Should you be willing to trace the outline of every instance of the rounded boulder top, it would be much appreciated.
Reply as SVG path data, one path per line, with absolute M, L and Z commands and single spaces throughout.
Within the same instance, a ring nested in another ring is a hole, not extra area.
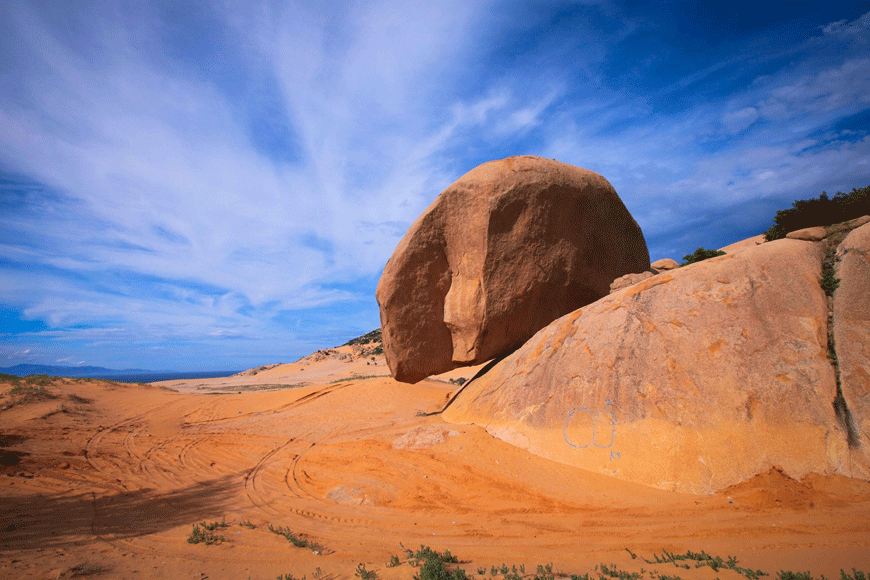
M 616 277 L 649 269 L 649 255 L 643 234 L 610 183 L 597 173 L 549 159 L 521 155 L 482 164 L 459 178 L 437 197 L 409 229 L 387 263 L 377 289 L 385 357 L 395 379 L 412 383 L 457 367 L 478 364 L 515 350 L 542 328 L 559 317 L 608 295 L 610 284 Z

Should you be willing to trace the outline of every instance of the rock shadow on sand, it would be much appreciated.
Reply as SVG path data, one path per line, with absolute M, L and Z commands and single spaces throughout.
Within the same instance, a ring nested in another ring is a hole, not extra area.
M 59 496 L 36 494 L 2 498 L 0 502 L 0 544 L 3 550 L 14 549 L 22 550 L 59 547 L 73 543 L 85 542 L 98 538 L 106 540 L 131 538 L 149 535 L 214 517 L 224 509 L 238 492 L 238 475 L 228 475 L 223 477 L 194 484 L 185 488 L 166 492 L 146 489 L 101 495 L 93 492 Z

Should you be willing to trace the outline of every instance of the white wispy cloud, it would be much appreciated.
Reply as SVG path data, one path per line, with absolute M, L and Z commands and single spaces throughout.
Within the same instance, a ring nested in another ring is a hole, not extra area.
M 866 48 L 869 17 L 830 23 L 797 42 L 760 54 L 749 47 L 722 55 L 669 84 L 648 89 L 620 84 L 606 66 L 636 34 L 654 32 L 659 24 L 624 15 L 610 3 L 398 2 L 387 0 L 353 4 L 230 1 L 209 6 L 152 2 L 71 8 L 60 5 L 15 3 L 0 6 L 0 49 L 4 89 L 0 89 L 0 170 L 13 181 L 0 192 L 5 197 L 0 242 L 0 301 L 51 327 L 29 335 L 34 343 L 5 345 L 6 353 L 49 352 L 39 341 L 84 345 L 137 344 L 148 350 L 170 341 L 212 345 L 231 340 L 234 353 L 254 358 L 259 344 L 283 342 L 288 349 L 309 347 L 303 326 L 317 327 L 315 318 L 362 329 L 378 322 L 371 291 L 382 266 L 409 225 L 444 187 L 481 161 L 516 153 L 539 154 L 599 171 L 612 181 L 646 232 L 655 253 L 678 257 L 708 220 L 727 219 L 742 205 L 864 184 L 870 177 L 867 133 L 837 126 L 839 121 L 870 108 L 870 60 Z M 660 110 L 692 90 L 701 95 L 684 106 Z M 557 16 L 568 8 L 582 17 L 562 28 Z M 725 89 L 708 89 L 736 71 L 744 75 Z M 730 243 L 725 225 L 705 239 Z M 315 333 L 332 338 L 337 330 L 318 327 Z M 330 305 L 351 314 L 325 314 Z

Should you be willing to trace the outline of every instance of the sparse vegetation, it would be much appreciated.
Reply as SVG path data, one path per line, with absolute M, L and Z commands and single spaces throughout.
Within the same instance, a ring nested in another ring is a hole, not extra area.
M 390 568 L 397 567 L 401 564 L 400 560 L 397 555 L 391 555 L 390 559 L 386 566 Z
M 379 328 L 356 338 L 352 339 L 341 346 L 363 345 L 382 342 L 382 330 Z
M 414 576 L 414 580 L 467 580 L 468 578 L 464 569 L 460 568 L 456 568 L 450 571 L 447 570 L 442 560 L 433 557 L 426 560 L 422 565 L 419 573 Z
M 850 220 L 870 213 L 870 186 L 854 189 L 849 193 L 837 192 L 831 199 L 825 191 L 817 198 L 806 200 L 798 200 L 792 203 L 792 208 L 778 211 L 774 218 L 774 224 L 764 234 L 766 240 L 770 241 L 783 238 L 790 232 L 814 226 L 825 226 Z
M 214 534 L 214 530 L 218 529 L 227 528 L 226 522 L 217 522 L 207 523 L 203 522 L 200 524 L 194 524 L 191 533 L 186 541 L 191 544 L 198 544 L 203 543 L 206 545 L 212 545 L 221 543 L 227 540 L 223 536 Z
M 370 571 L 366 569 L 366 565 L 363 563 L 359 563 L 356 570 L 355 575 L 362 580 L 377 580 L 377 575 L 375 571 Z
M 727 253 L 720 250 L 706 250 L 702 247 L 698 247 L 694 253 L 683 256 L 683 261 L 680 265 L 681 267 L 719 256 L 725 255 Z
M 715 573 L 722 569 L 727 569 L 732 570 L 744 576 L 749 580 L 758 580 L 762 576 L 767 576 L 768 574 L 760 570 L 754 570 L 738 566 L 738 560 L 730 555 L 726 561 L 719 557 L 712 557 L 703 550 L 699 553 L 688 551 L 684 554 L 674 554 L 663 549 L 662 556 L 653 553 L 653 560 L 642 558 L 647 564 L 658 564 L 671 563 L 675 566 L 689 570 L 691 567 L 686 561 L 695 561 L 695 568 L 708 567 L 712 568 Z M 628 550 L 633 559 L 638 557 L 629 550 Z
M 316 554 L 319 554 L 323 552 L 323 548 L 319 543 L 300 537 L 287 528 L 280 526 L 276 528 L 269 524 L 269 530 L 274 533 L 283 536 L 292 544 L 296 547 L 309 549 Z
M 91 404 L 95 401 L 92 399 L 84 397 L 74 394 L 70 394 L 66 397 L 71 401 L 80 404 Z
M 424 560 L 433 559 L 437 560 L 443 563 L 458 563 L 458 559 L 447 549 L 443 554 L 425 545 L 421 545 L 419 550 L 415 552 L 409 549 L 404 548 L 408 555 L 409 560 L 424 561 Z
M 15 399 L 14 403 L 26 403 L 56 398 L 56 396 L 48 391 L 44 385 L 49 383 L 36 382 L 36 384 L 27 382 L 26 379 L 32 378 L 28 376 L 25 380 L 25 384 L 16 383 L 9 392 Z
M 290 573 L 286 573 L 286 574 L 277 576 L 277 580 L 306 580 L 306 576 L 303 575 L 301 579 L 297 578 Z
M 617 564 L 601 563 L 595 567 L 596 577 L 589 574 L 574 574 L 554 573 L 552 563 L 538 565 L 535 574 L 527 575 L 524 566 L 493 565 L 489 570 L 490 580 L 495 580 L 495 576 L 501 576 L 503 580 L 555 580 L 556 577 L 573 580 L 682 580 L 680 576 L 665 574 L 655 569 L 634 571 L 621 570 Z M 716 574 L 723 570 L 731 570 L 751 580 L 759 580 L 763 576 L 768 576 L 766 572 L 741 567 L 736 557 L 730 556 L 726 559 L 708 554 L 704 551 L 696 552 L 688 551 L 683 554 L 673 553 L 663 550 L 661 555 L 653 553 L 652 559 L 644 558 L 625 548 L 633 560 L 640 559 L 649 564 L 672 564 L 676 567 L 688 570 L 710 567 Z M 457 559 L 447 550 L 442 554 L 422 544 L 417 552 L 404 548 L 411 563 L 421 562 L 420 573 L 414 576 L 414 580 L 469 580 L 468 576 L 464 569 L 458 568 L 449 571 L 444 563 L 458 563 Z M 791 572 L 779 571 L 776 580 L 829 580 L 823 576 L 816 579 L 808 572 Z M 840 580 L 870 580 L 870 575 L 853 568 L 851 575 L 841 570 Z M 486 567 L 478 567 L 476 571 L 478 577 L 484 577 L 488 571 Z
M 108 571 L 105 567 L 98 564 L 89 564 L 83 563 L 72 567 L 65 573 L 70 577 L 78 577 L 102 574 Z

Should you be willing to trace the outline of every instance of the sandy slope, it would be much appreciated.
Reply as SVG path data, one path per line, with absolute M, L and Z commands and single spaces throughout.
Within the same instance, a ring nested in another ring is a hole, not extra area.
M 330 384 L 340 380 L 363 377 L 391 377 L 390 372 L 383 355 L 371 356 L 365 354 L 365 347 L 341 346 L 316 352 L 293 363 L 267 365 L 228 377 L 208 379 L 174 380 L 155 383 L 181 392 L 238 392 L 238 387 L 246 387 L 246 390 L 272 390 L 282 388 Z M 456 369 L 430 378 L 429 380 L 445 382 L 461 378 L 470 379 L 486 364 Z
M 8 384 L 1 385 L 0 440 L 4 474 L 0 479 L 0 578 L 58 578 L 99 565 L 102 578 L 271 579 L 280 574 L 337 579 L 352 578 L 359 562 L 386 580 L 410 579 L 420 570 L 405 563 L 395 569 L 384 566 L 392 554 L 407 559 L 401 547 L 450 549 L 470 574 L 503 563 L 521 565 L 531 574 L 537 564 L 553 563 L 554 570 L 569 574 L 592 573 L 597 563 L 615 563 L 627 571 L 652 570 L 686 579 L 743 579 L 733 570 L 685 569 L 633 560 L 625 548 L 652 560 L 652 553 L 696 551 L 737 556 L 741 565 L 774 573 L 781 569 L 809 570 L 835 579 L 840 568 L 870 568 L 870 484 L 839 477 L 796 482 L 775 471 L 713 496 L 682 495 L 628 484 L 535 457 L 488 436 L 481 428 L 444 424 L 437 413 L 457 387 L 431 380 L 408 386 L 384 377 L 288 389 L 218 394 L 180 393 L 153 386 L 65 380 L 45 387 L 52 397 L 15 404 Z M 228 540 L 218 546 L 187 543 L 193 523 L 224 519 L 230 526 L 217 532 Z M 279 525 L 323 546 L 320 554 L 294 546 L 267 529 Z

